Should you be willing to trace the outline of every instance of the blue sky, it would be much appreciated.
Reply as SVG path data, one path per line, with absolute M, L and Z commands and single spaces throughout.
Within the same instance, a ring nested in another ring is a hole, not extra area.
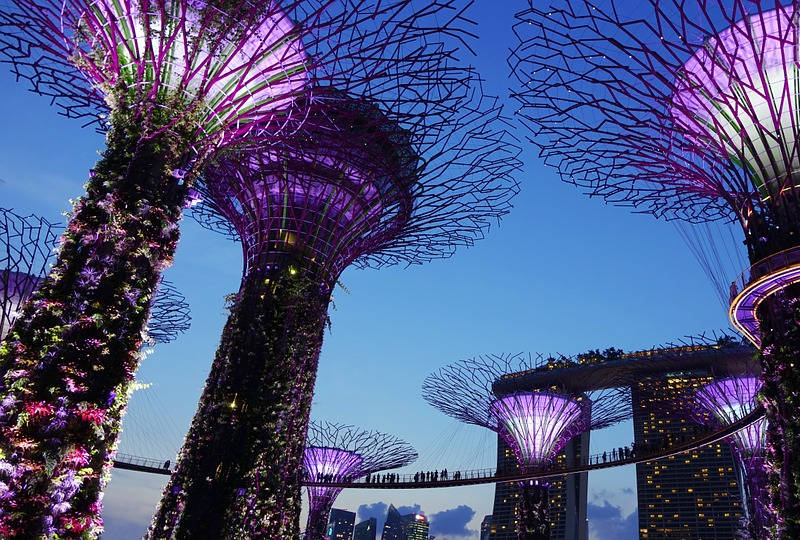
M 335 309 L 331 308 L 332 330 L 325 335 L 312 417 L 381 430 L 409 440 L 422 456 L 410 470 L 491 466 L 495 453 L 495 436 L 479 428 L 463 426 L 427 405 L 419 396 L 423 377 L 446 363 L 483 353 L 529 351 L 574 353 L 613 346 L 629 350 L 649 347 L 687 334 L 727 326 L 726 316 L 704 274 L 671 225 L 584 197 L 574 187 L 561 183 L 526 143 L 523 170 L 519 175 L 522 190 L 510 215 L 473 248 L 459 251 L 453 258 L 413 267 L 345 271 L 341 279 L 351 293 L 335 290 Z M 205 230 L 187 218 L 174 266 L 166 273 L 191 303 L 193 328 L 173 344 L 161 346 L 141 365 L 140 380 L 154 383 L 148 396 L 133 396 L 130 419 L 153 427 L 153 436 L 144 429 L 126 427 L 121 451 L 174 452 L 193 414 L 224 322 L 223 296 L 237 289 L 242 264 L 239 246 Z M 103 144 L 102 137 L 56 114 L 46 99 L 29 93 L 5 72 L 0 72 L 0 117 L 5 119 L 0 139 L 0 205 L 57 219 L 82 192 L 82 185 Z M 345 490 L 334 505 L 354 511 L 378 503 L 420 507 L 441 530 L 438 539 L 468 538 L 492 508 L 492 486 L 408 491 Z M 635 482 L 632 467 L 590 474 L 590 521 L 594 538 L 634 538 Z M 107 539 L 127 539 L 143 533 L 166 479 L 116 470 L 106 496 Z M 508 82 L 505 58 L 511 44 L 512 2 L 480 2 L 471 10 L 479 37 L 473 61 L 485 79 L 488 92 L 504 95 Z M 627 444 L 633 439 L 630 423 L 593 436 L 594 450 Z M 152 422 L 142 421 L 149 413 L 159 417 Z

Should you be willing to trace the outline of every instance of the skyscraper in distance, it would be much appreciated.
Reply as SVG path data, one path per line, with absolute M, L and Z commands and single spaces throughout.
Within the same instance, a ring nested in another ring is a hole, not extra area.
M 694 538 L 713 539 L 734 538 L 743 515 L 734 459 L 729 445 L 723 440 L 695 450 L 657 461 L 649 461 L 637 464 L 636 469 L 639 516 L 639 535 L 641 539 Z M 664 405 L 659 402 L 674 399 L 674 393 L 683 392 L 686 386 L 699 387 L 712 379 L 698 372 L 684 372 L 642 380 L 632 388 L 634 432 L 636 446 L 662 445 L 676 438 L 687 437 L 694 426 L 690 421 L 663 414 Z
M 491 528 L 492 519 L 492 515 L 486 515 L 483 520 L 481 524 L 480 535 L 480 540 L 488 540 Z
M 326 531 L 326 540 L 353 540 L 353 533 L 356 514 L 346 510 L 334 508 L 331 510 Z
M 354 529 L 353 540 L 376 540 L 377 528 L 377 519 L 373 517 L 356 525 Z
M 405 515 L 401 515 L 394 505 L 390 504 L 383 530 L 382 540 L 429 540 L 429 522 L 424 514 L 413 512 Z
M 429 540 L 429 528 L 430 526 L 426 516 L 422 514 L 415 514 L 406 527 L 406 540 Z

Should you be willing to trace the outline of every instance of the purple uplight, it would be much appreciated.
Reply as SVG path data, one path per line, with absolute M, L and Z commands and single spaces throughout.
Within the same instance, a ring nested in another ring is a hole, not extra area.
M 576 433 L 575 426 L 579 425 L 584 413 L 582 405 L 577 399 L 561 397 L 553 394 L 536 392 L 534 393 L 516 393 L 501 398 L 491 403 L 490 414 L 496 417 L 501 428 L 500 434 L 514 450 L 522 466 L 534 466 L 539 465 L 553 458 Z
M 756 408 L 756 396 L 761 386 L 761 382 L 757 377 L 751 376 L 745 377 L 733 377 L 719 380 L 708 384 L 697 390 L 696 397 L 699 405 L 705 410 L 713 414 L 716 421 L 725 426 L 738 421 Z M 737 451 L 744 457 L 760 455 L 764 448 L 766 439 L 766 419 L 762 418 L 733 435 Z
M 36 288 L 39 283 L 40 279 L 31 275 L 7 269 L 0 271 L 0 339 L 3 339 L 13 324 L 19 314 L 19 311 L 22 305 L 30 296 Z
M 354 452 L 335 448 L 323 447 L 306 447 L 303 458 L 303 466 L 306 476 L 312 481 L 344 482 L 357 478 L 363 474 L 362 465 L 364 461 L 360 455 Z M 338 494 L 342 488 L 315 486 L 308 486 L 310 499 Z
M 798 61 L 798 30 L 794 9 L 780 8 L 769 12 L 752 14 L 709 39 L 684 65 L 675 83 L 671 114 L 679 130 L 701 146 L 713 148 L 739 161 L 752 172 L 756 186 L 763 197 L 776 194 L 781 188 L 787 175 L 791 176 L 800 171 L 800 157 L 795 149 L 799 126 L 796 121 L 800 78 L 796 65 Z

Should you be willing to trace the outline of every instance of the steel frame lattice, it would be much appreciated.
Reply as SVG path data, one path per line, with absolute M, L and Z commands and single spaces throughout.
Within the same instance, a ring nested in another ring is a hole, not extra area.
M 519 84 L 513 91 L 521 116 L 546 163 L 556 166 L 562 178 L 609 202 L 634 206 L 639 211 L 692 222 L 720 219 L 737 220 L 744 228 L 751 259 L 757 260 L 785 248 L 788 233 L 780 230 L 797 226 L 796 193 L 800 96 L 795 89 L 796 5 L 746 0 L 704 2 L 652 1 L 637 3 L 621 1 L 565 1 L 536 4 L 518 14 L 515 32 L 520 41 L 509 60 Z
M 409 465 L 417 459 L 418 455 L 411 445 L 396 437 L 378 432 L 359 429 L 352 426 L 328 422 L 313 422 L 309 423 L 306 449 L 304 453 L 303 466 L 304 475 L 311 481 L 321 481 L 340 482 L 354 480 L 365 475 Z M 309 512 L 304 539 L 309 540 L 324 539 L 327 521 L 332 505 L 342 488 L 319 486 L 308 486 Z
M 147 324 L 147 335 L 154 343 L 165 344 L 174 341 L 179 335 L 188 331 L 191 325 L 190 307 L 184 295 L 180 293 L 171 281 L 162 278 L 156 288 L 151 308 L 150 317 Z
M 283 140 L 281 147 L 243 151 L 208 168 L 197 188 L 203 201 L 193 208 L 193 216 L 203 225 L 241 241 L 244 254 L 245 272 L 294 264 L 312 274 L 329 288 L 347 266 L 376 267 L 388 264 L 425 262 L 434 258 L 451 256 L 458 245 L 472 245 L 493 221 L 506 213 L 518 188 L 512 177 L 519 164 L 516 158 L 519 150 L 505 127 L 498 101 L 473 88 L 466 96 L 450 92 L 446 109 L 458 112 L 432 120 L 444 103 L 418 104 L 417 118 L 410 113 L 392 117 L 388 112 L 408 106 L 391 97 L 388 102 L 359 99 L 333 89 L 318 90 L 303 126 Z M 439 85 L 439 77 L 431 72 L 432 85 Z

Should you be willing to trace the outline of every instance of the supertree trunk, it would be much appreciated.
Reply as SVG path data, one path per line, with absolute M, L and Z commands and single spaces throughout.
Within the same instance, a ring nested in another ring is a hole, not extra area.
M 747 463 L 743 463 L 741 458 L 737 460 L 737 465 L 741 471 L 741 475 L 743 502 L 747 510 L 747 538 L 758 540 L 769 538 L 769 531 L 774 525 L 773 516 L 769 508 L 769 485 L 762 457 L 745 458 Z
M 149 532 L 149 538 L 295 538 L 299 533 L 301 473 L 308 419 L 330 295 L 327 289 L 314 284 L 300 271 L 290 266 L 275 274 L 252 270 L 245 278 L 222 335 L 221 342 L 190 430 Z
M 800 538 L 800 433 L 797 429 L 797 417 L 800 412 L 800 365 L 796 365 L 800 356 L 800 302 L 795 286 L 763 302 L 759 309 L 759 318 L 762 347 L 759 357 L 762 366 L 764 382 L 761 393 L 768 420 L 766 465 L 771 489 L 771 509 L 777 523 L 777 537 L 788 539 Z
M 0 537 L 94 537 L 102 531 L 101 492 L 108 479 L 120 429 L 120 422 L 139 361 L 142 332 L 148 317 L 152 294 L 163 269 L 170 264 L 179 237 L 178 225 L 187 188 L 180 171 L 186 160 L 186 136 L 173 128 L 156 134 L 141 133 L 137 120 L 119 110 L 113 116 L 106 149 L 90 176 L 86 195 L 77 202 L 52 271 L 26 305 L 0 347 Z
M 540 483 L 531 484 L 527 482 L 520 482 L 521 491 L 518 509 L 519 528 L 517 537 L 521 540 L 550 540 L 550 532 L 548 486 Z
M 306 528 L 303 536 L 304 540 L 325 540 L 328 520 L 333 503 L 338 493 L 331 493 L 330 496 L 325 495 L 315 497 L 309 504 L 309 511 L 307 519 Z

